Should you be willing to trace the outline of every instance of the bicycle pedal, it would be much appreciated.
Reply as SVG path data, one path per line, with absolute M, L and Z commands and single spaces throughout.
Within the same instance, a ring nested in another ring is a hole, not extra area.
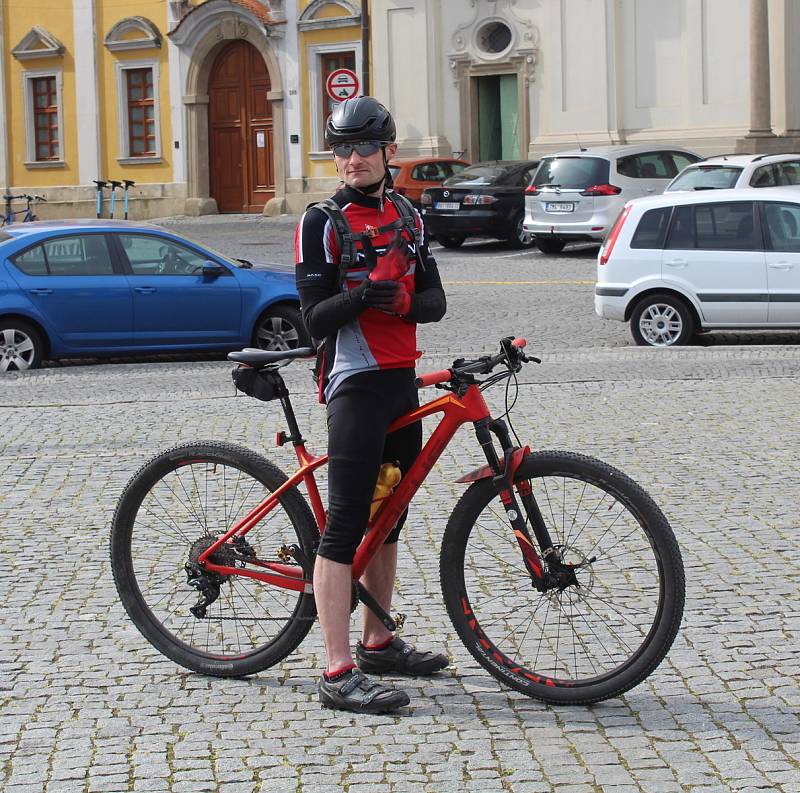
M 401 613 L 397 613 L 393 618 L 396 625 L 396 630 L 401 630 L 404 624 L 406 619 L 406 615 Z

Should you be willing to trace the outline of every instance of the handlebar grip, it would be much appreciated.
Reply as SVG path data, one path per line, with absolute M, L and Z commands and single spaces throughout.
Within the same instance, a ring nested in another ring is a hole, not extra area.
M 518 349 L 522 349 L 527 346 L 527 341 L 524 337 L 520 337 L 512 340 L 511 345 Z
M 449 382 L 452 378 L 452 372 L 448 369 L 424 374 L 416 378 L 415 383 L 417 388 L 425 387 L 444 382 Z

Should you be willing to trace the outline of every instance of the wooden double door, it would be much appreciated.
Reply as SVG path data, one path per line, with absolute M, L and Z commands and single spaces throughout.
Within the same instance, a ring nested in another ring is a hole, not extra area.
M 275 191 L 272 105 L 267 97 L 271 87 L 269 75 L 261 54 L 249 42 L 238 40 L 226 46 L 217 56 L 211 71 L 208 90 L 210 186 L 211 196 L 216 200 L 219 212 L 259 213 Z

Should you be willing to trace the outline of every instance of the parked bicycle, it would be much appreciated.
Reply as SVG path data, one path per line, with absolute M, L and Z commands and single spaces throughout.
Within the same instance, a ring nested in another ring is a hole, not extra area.
M 678 545 L 666 517 L 643 489 L 620 471 L 594 458 L 563 451 L 532 451 L 521 444 L 511 422 L 510 384 L 525 363 L 539 360 L 525 355 L 523 339 L 502 339 L 500 353 L 471 360 L 457 359 L 449 369 L 419 376 L 418 387 L 434 385 L 448 393 L 395 420 L 390 432 L 437 413 L 444 414 L 413 465 L 371 519 L 353 562 L 353 610 L 360 600 L 393 632 L 403 620 L 386 614 L 358 580 L 462 423 L 471 422 L 487 463 L 457 480 L 469 485 L 449 516 L 440 551 L 440 581 L 449 618 L 469 653 L 497 680 L 529 696 L 554 704 L 585 704 L 620 695 L 648 677 L 666 655 L 679 629 L 685 596 L 684 570 Z M 234 444 L 202 441 L 180 445 L 154 457 L 137 472 L 126 487 L 113 518 L 110 549 L 113 574 L 122 603 L 141 633 L 163 654 L 191 670 L 221 677 L 250 675 L 279 663 L 301 643 L 316 618 L 312 581 L 315 550 L 327 518 L 314 474 L 328 461 L 307 451 L 280 368 L 313 352 L 309 349 L 275 352 L 247 349 L 227 356 L 241 366 L 233 372 L 239 388 L 262 400 L 280 400 L 288 430 L 277 433 L 276 445 L 292 444 L 300 466 L 290 477 L 259 454 Z M 504 416 L 493 419 L 481 392 L 506 380 Z
M 4 209 L 1 226 L 9 225 L 15 222 L 32 222 L 38 219 L 32 210 L 32 204 L 39 202 L 46 202 L 46 198 L 42 195 L 16 195 L 3 194 L 4 205 Z M 26 200 L 26 209 L 13 210 L 13 202 L 19 200 Z M 16 216 L 22 214 L 23 216 L 21 221 L 16 221 Z

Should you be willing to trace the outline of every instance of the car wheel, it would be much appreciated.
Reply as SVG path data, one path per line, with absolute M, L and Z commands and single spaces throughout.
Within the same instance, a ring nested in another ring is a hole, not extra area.
M 528 248 L 534 245 L 535 241 L 533 235 L 524 229 L 524 212 L 520 212 L 515 218 L 513 226 L 513 235 L 507 239 L 510 247 L 515 248 Z
M 632 313 L 630 321 L 630 330 L 636 344 L 642 346 L 663 347 L 685 345 L 691 338 L 695 328 L 695 322 L 691 312 L 683 300 L 672 295 L 657 293 L 646 297 L 638 303 Z
M 279 351 L 284 351 L 312 345 L 311 340 L 305 327 L 299 310 L 291 306 L 285 305 L 279 305 L 270 308 L 259 318 L 253 333 L 253 346 L 266 350 Z
M 7 319 L 0 321 L 0 372 L 19 371 L 38 368 L 41 363 L 44 345 L 41 333 L 32 325 L 21 320 Z
M 437 236 L 436 239 L 442 246 L 448 249 L 452 249 L 459 248 L 465 240 L 465 237 L 461 236 Z
M 535 240 L 535 244 L 542 253 L 549 254 L 558 254 L 564 249 L 566 242 L 559 239 L 544 238 L 540 237 Z

